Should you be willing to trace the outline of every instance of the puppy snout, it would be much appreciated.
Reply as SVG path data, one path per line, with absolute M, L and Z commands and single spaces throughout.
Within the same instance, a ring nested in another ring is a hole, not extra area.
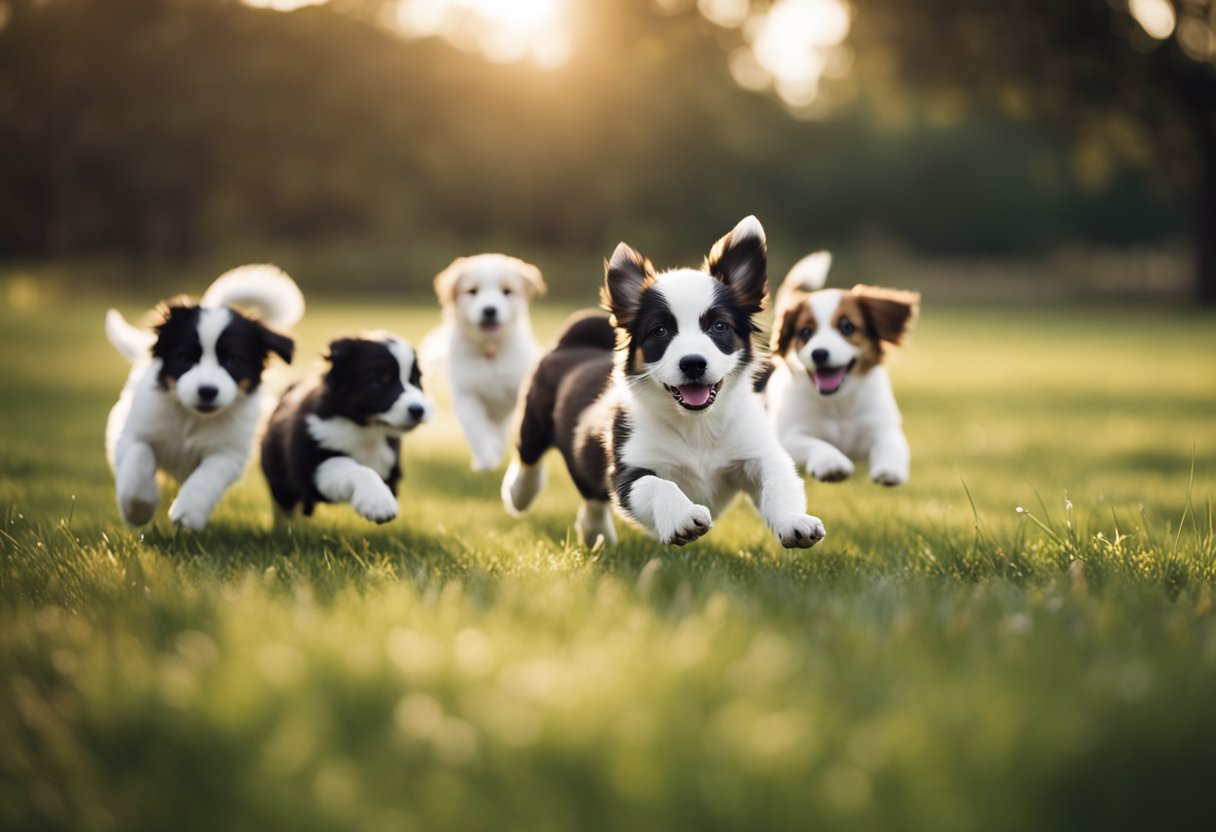
M 217 387 L 212 385 L 203 385 L 198 387 L 197 391 L 197 395 L 200 401 L 205 403 L 212 402 L 217 398 L 219 391 Z
M 425 414 L 425 408 L 423 405 L 415 403 L 408 406 L 407 411 L 411 418 L 412 418 L 416 421 L 420 421 Z
M 697 355 L 689 355 L 680 359 L 679 364 L 680 369 L 688 379 L 693 380 L 701 378 L 704 374 L 707 368 L 707 361 L 703 356 Z
M 498 317 L 498 311 L 496 307 L 485 307 L 482 311 L 482 318 L 486 321 L 496 321 Z
M 814 364 L 818 366 L 821 366 L 827 363 L 829 359 L 829 350 L 822 348 L 816 348 L 811 353 L 811 358 Z

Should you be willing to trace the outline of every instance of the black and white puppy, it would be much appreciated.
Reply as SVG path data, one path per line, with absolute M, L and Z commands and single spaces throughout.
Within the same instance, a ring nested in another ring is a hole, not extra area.
M 293 386 L 285 393 L 274 412 L 262 440 L 261 465 L 280 516 L 289 518 L 301 504 L 305 516 L 312 516 L 316 503 L 350 503 L 359 515 L 379 524 L 398 516 L 396 493 L 401 474 L 399 463 L 400 437 L 431 417 L 434 406 L 421 389 L 421 376 L 415 352 L 405 341 L 387 332 L 331 341 L 326 358 L 330 365 L 323 375 Z
M 113 308 L 107 313 L 106 330 L 109 340 L 133 366 L 119 399 L 110 412 L 106 433 L 107 458 L 115 475 L 118 507 L 125 521 L 136 526 L 151 521 L 159 500 L 156 474 L 162 470 L 182 484 L 168 512 L 172 523 L 195 530 L 204 528 L 223 493 L 244 472 L 261 412 L 259 390 L 266 361 L 272 352 L 290 363 L 294 347 L 292 339 L 270 328 L 294 325 L 303 314 L 304 300 L 292 278 L 271 265 L 239 267 L 221 276 L 197 303 L 181 298 L 159 308 L 159 321 L 151 332 L 133 327 Z M 250 317 L 233 307 L 254 307 L 261 317 Z
M 683 545 L 709 532 L 714 517 L 741 492 L 747 493 L 784 547 L 807 548 L 824 537 L 820 519 L 806 514 L 805 489 L 790 457 L 781 447 L 759 397 L 754 391 L 756 317 L 767 301 L 765 234 L 759 222 L 750 215 L 713 246 L 701 270 L 682 268 L 656 274 L 651 262 L 622 242 L 607 263 L 602 299 L 612 318 L 582 317 L 569 324 L 555 348 L 540 361 L 525 396 L 517 443 L 519 455 L 506 474 L 502 488 L 503 503 L 511 514 L 525 511 L 543 484 L 542 454 L 556 444 L 584 501 L 576 523 L 581 540 L 591 545 L 599 537 L 612 544 L 616 537 L 609 507 L 666 544 Z

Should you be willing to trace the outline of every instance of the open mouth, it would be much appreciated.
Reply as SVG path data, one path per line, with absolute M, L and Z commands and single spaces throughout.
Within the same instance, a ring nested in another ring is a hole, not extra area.
M 219 406 L 215 404 L 205 403 L 199 403 L 194 406 L 194 409 L 198 412 L 204 414 L 208 414 L 216 412 L 219 408 Z
M 829 395 L 837 392 L 847 375 L 853 367 L 856 362 L 855 360 L 846 365 L 835 367 L 816 367 L 811 370 L 811 375 L 819 392 L 824 395 Z
M 700 383 L 686 384 L 675 386 L 665 385 L 668 391 L 679 405 L 689 410 L 701 410 L 710 406 L 715 400 L 722 383 L 721 381 L 711 385 Z
M 495 332 L 500 328 L 501 324 L 496 321 L 484 321 L 479 324 L 479 328 L 484 332 Z

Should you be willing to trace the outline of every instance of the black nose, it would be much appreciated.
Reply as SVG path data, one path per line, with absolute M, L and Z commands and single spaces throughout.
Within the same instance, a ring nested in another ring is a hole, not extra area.
M 411 417 L 416 420 L 420 420 L 423 416 L 425 412 L 425 408 L 419 404 L 412 404 L 406 409 Z
M 811 353 L 811 357 L 814 364 L 819 365 L 825 364 L 829 358 L 829 353 L 827 349 L 819 348 L 813 350 Z
M 214 400 L 217 396 L 219 391 L 217 387 L 210 385 L 202 385 L 197 390 L 197 394 L 200 400 L 204 402 L 209 402 Z
M 487 320 L 494 320 L 497 318 L 498 310 L 494 307 L 488 307 L 483 309 L 482 314 L 483 318 Z
M 679 367 L 688 379 L 696 379 L 701 377 L 704 373 L 707 367 L 707 362 L 705 358 L 699 355 L 690 355 L 682 358 L 679 362 Z

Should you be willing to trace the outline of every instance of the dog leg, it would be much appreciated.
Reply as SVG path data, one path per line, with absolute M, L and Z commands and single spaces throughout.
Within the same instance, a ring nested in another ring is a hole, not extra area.
M 202 530 L 206 525 L 213 510 L 225 491 L 242 475 L 247 459 L 247 454 L 228 452 L 208 455 L 182 484 L 178 494 L 169 510 L 169 518 L 176 525 L 196 531 Z
M 388 486 L 375 471 L 354 461 L 349 457 L 330 458 L 317 467 L 314 478 L 317 489 L 328 501 L 336 503 L 349 503 L 360 516 L 377 523 L 386 523 L 398 515 L 398 503 Z
M 823 524 L 819 518 L 807 514 L 804 484 L 788 454 L 779 451 L 749 462 L 744 469 L 748 479 L 748 492 L 766 523 L 786 548 L 809 548 L 824 538 L 825 532 Z
M 576 525 L 580 543 L 589 547 L 593 547 L 602 539 L 604 545 L 616 545 L 617 539 L 609 502 L 594 500 L 585 500 L 579 509 Z
M 507 512 L 513 516 L 521 516 L 528 508 L 544 486 L 546 479 L 546 471 L 543 464 L 527 465 L 517 459 L 512 461 L 503 479 L 501 491 L 502 500 Z
M 115 467 L 117 505 L 124 520 L 131 525 L 144 525 L 153 518 L 159 499 L 156 477 L 157 466 L 153 449 L 144 442 L 133 442 L 123 449 Z
M 676 484 L 651 473 L 643 475 L 625 487 L 625 492 L 621 498 L 622 506 L 636 521 L 653 534 L 663 543 L 681 546 L 702 536 L 712 528 L 712 517 L 707 507 L 692 502 Z M 628 469 L 623 473 L 618 469 L 618 482 L 630 473 Z
M 454 394 L 454 405 L 458 418 L 473 454 L 472 467 L 474 471 L 486 471 L 495 469 L 501 461 L 505 447 L 505 437 L 488 416 L 482 401 L 475 396 L 464 394 Z
M 825 482 L 835 482 L 844 480 L 850 477 L 854 471 L 854 464 L 847 456 L 833 445 L 825 441 L 812 438 L 807 440 L 806 447 L 806 454 L 802 458 L 806 459 L 806 471 L 819 480 Z
M 870 477 L 874 482 L 888 486 L 895 486 L 905 482 L 909 479 L 910 459 L 910 451 L 907 440 L 900 428 L 896 427 L 879 434 L 872 446 L 869 459 Z

